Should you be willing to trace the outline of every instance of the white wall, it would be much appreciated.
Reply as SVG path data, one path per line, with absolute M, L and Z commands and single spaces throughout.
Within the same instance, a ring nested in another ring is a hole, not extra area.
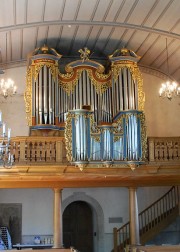
M 48 235 L 53 233 L 53 190 L 49 189 L 0 189 L 0 203 L 21 203 L 22 205 L 22 234 L 25 235 L 37 235 L 39 234 Z
M 179 98 L 172 99 L 171 101 L 167 99 L 159 98 L 159 88 L 161 87 L 161 83 L 165 81 L 160 78 L 146 73 L 142 73 L 144 85 L 143 84 L 143 89 L 145 93 L 145 112 L 147 128 L 147 135 L 150 136 L 166 137 L 167 136 L 180 136 L 180 105 Z
M 23 237 L 32 236 L 32 240 L 35 235 L 39 235 L 44 236 L 53 234 L 53 200 L 54 194 L 53 190 L 49 189 L 0 189 L 0 203 L 22 203 L 22 233 Z M 100 205 L 102 209 L 104 216 L 104 232 L 107 236 L 110 235 L 110 239 L 112 239 L 112 233 L 114 227 L 119 227 L 126 223 L 129 219 L 129 192 L 127 188 L 79 188 L 77 189 L 64 189 L 62 192 L 62 201 L 73 195 L 73 193 L 78 192 L 85 192 L 89 196 L 96 200 Z M 141 211 L 144 209 L 154 201 L 160 197 L 166 192 L 168 191 L 169 187 L 157 187 L 153 188 L 139 188 L 137 192 L 138 192 L 138 200 L 139 210 Z M 109 223 L 109 217 L 123 217 L 123 223 Z
M 11 135 L 14 136 L 28 136 L 29 134 L 29 128 L 27 125 L 25 107 L 24 95 L 26 84 L 26 68 L 25 66 L 23 67 L 19 67 L 15 68 L 7 69 L 3 75 L 0 75 L 0 78 L 10 78 L 14 80 L 15 84 L 17 87 L 17 94 L 13 96 L 6 99 L 4 97 L 0 96 L 0 109 L 2 112 L 2 118 L 5 123 L 7 128 L 11 128 Z

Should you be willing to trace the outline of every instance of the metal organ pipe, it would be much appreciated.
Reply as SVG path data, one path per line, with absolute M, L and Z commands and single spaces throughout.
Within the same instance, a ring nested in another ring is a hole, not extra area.
M 90 80 L 88 76 L 87 77 L 87 73 L 86 71 L 86 75 L 87 87 L 87 105 L 91 105 L 91 91 L 90 93 L 91 85 Z
M 124 89 L 124 99 L 125 105 L 124 109 L 127 110 L 128 110 L 128 92 L 127 91 L 128 89 L 127 84 L 128 86 L 127 79 L 127 69 L 125 68 L 123 68 L 123 75 Z
M 82 89 L 83 89 L 82 86 L 82 74 L 81 77 L 78 82 L 79 86 L 79 107 L 81 110 L 82 106 L 82 96 L 83 98 Z
M 107 102 L 108 110 L 107 121 L 110 122 L 111 122 L 111 89 L 110 87 L 107 91 Z
M 135 80 L 135 107 L 138 111 L 138 87 L 137 80 Z
M 49 79 L 49 124 L 52 124 L 52 79 L 50 69 L 48 71 L 49 75 L 48 73 Z
M 32 84 L 32 117 L 35 117 L 36 105 L 36 94 L 35 96 L 36 92 L 36 81 L 35 83 L 34 79 L 33 77 Z
M 131 86 L 132 83 L 131 74 L 129 70 L 130 69 L 127 69 L 127 73 L 128 87 L 128 109 L 133 109 L 132 96 L 132 84 Z
M 52 99 L 52 103 L 51 106 L 52 104 L 51 108 L 52 108 L 51 114 L 52 118 L 51 116 L 52 120 L 51 118 L 52 124 L 54 124 L 54 94 L 55 96 L 54 91 L 54 80 L 52 79 L 51 85 L 52 83 L 51 87 L 52 93 L 51 92 L 52 96 L 51 95 Z
M 87 105 L 87 98 L 86 94 L 87 90 L 87 84 L 86 75 L 86 71 L 83 71 L 82 74 L 82 80 L 81 78 L 82 84 L 82 106 L 85 105 Z
M 35 100 L 36 98 L 36 124 L 40 123 L 39 122 L 39 78 L 37 78 L 35 84 L 36 96 Z
M 44 86 L 43 90 L 44 94 L 44 105 L 43 103 L 44 107 L 43 109 L 44 111 L 44 123 L 47 124 L 47 108 L 48 110 L 47 103 L 47 68 L 45 65 L 43 68 L 43 78 Z
M 59 114 L 59 108 L 58 104 L 59 104 L 58 89 L 58 78 L 56 75 L 55 82 L 55 117 L 57 118 Z
M 58 110 L 59 112 L 58 117 L 58 121 L 61 122 L 61 88 L 58 84 L 58 102 L 59 100 L 58 105 Z
M 39 74 L 39 98 L 38 96 L 39 100 L 39 124 L 42 124 L 42 67 Z
M 60 122 L 63 122 L 64 120 L 64 113 L 63 109 L 64 97 L 63 93 L 65 92 L 63 90 L 60 86 Z
M 123 100 L 123 90 L 122 85 L 123 87 L 122 78 L 122 71 L 120 68 L 120 72 L 118 80 L 119 80 L 119 86 L 120 100 L 120 104 L 119 111 L 123 111 L 123 106 L 124 108 L 123 103 L 124 103 Z
M 116 104 L 115 113 L 116 115 L 118 111 L 119 113 L 119 87 L 118 89 L 119 85 L 117 84 L 120 84 L 116 81 L 115 85 L 116 89 L 115 91 L 116 95 Z
M 114 102 L 114 104 L 116 104 L 116 100 L 115 91 L 115 82 L 113 78 L 112 79 L 112 99 Z M 115 106 L 113 106 L 112 109 L 112 114 L 114 118 L 115 115 Z

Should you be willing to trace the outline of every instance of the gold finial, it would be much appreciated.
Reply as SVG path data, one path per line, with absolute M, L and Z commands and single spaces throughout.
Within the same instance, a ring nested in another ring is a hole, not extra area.
M 80 54 L 80 58 L 81 58 L 83 62 L 87 60 L 89 60 L 90 50 L 86 47 L 83 48 L 85 49 L 81 49 L 78 51 Z

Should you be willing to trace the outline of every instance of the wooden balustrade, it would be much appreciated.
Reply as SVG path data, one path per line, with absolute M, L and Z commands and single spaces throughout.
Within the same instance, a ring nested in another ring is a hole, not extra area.
M 40 163 L 44 162 L 57 163 L 62 163 L 67 162 L 66 158 L 65 141 L 63 137 L 48 137 L 32 136 L 27 137 L 12 137 L 10 147 L 12 153 L 14 157 L 15 163 L 18 163 L 27 162 L 25 163 L 34 162 Z M 174 164 L 180 162 L 180 137 L 148 137 L 148 152 L 147 159 L 150 163 L 154 162 L 156 163 L 161 162 L 170 164 L 170 163 Z
M 16 137 L 11 139 L 10 148 L 12 155 L 13 153 L 15 163 L 35 163 L 33 162 L 40 163 L 46 162 L 51 163 L 57 163 L 55 162 L 62 163 L 67 162 L 66 159 L 65 146 L 64 142 L 64 138 L 58 137 Z
M 154 235 L 157 230 L 158 225 L 164 223 L 164 219 L 166 221 L 170 216 L 170 220 L 178 215 L 180 201 L 179 196 L 179 188 L 173 186 L 168 192 L 140 213 L 139 214 L 139 225 L 140 239 L 142 244 L 144 244 L 144 241 Z M 123 251 L 123 247 L 124 248 L 129 244 L 130 240 L 130 224 L 129 222 L 124 225 L 118 229 L 114 227 L 114 252 L 116 252 Z
M 148 160 L 151 162 L 178 162 L 180 159 L 180 137 L 149 137 L 148 140 Z

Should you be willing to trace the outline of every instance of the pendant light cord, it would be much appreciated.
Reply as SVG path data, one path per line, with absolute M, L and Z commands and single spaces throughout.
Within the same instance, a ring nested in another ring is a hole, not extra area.
M 169 56 L 168 51 L 167 38 L 166 39 L 166 46 L 167 60 L 167 65 L 168 77 L 170 76 L 169 73 Z

